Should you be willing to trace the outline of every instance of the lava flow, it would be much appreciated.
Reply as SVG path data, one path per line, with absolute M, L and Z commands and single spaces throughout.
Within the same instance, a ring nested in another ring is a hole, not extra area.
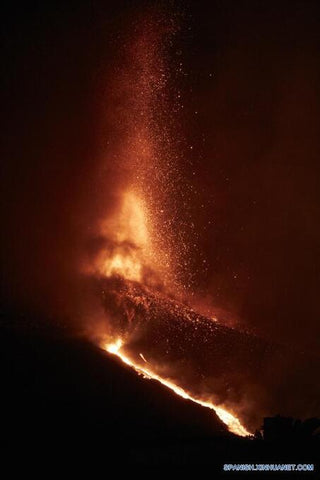
M 192 397 L 183 389 L 172 382 L 159 376 L 151 371 L 150 369 L 136 365 L 125 355 L 121 351 L 123 344 L 122 339 L 118 339 L 113 343 L 104 345 L 103 348 L 110 353 L 117 356 L 125 363 L 134 369 L 137 373 L 142 374 L 144 378 L 156 380 L 171 390 L 178 395 L 186 399 L 196 403 L 204 407 L 214 410 L 217 415 L 228 427 L 230 431 L 240 436 L 247 436 L 251 434 L 240 424 L 240 420 L 226 410 L 209 402 L 206 402 Z

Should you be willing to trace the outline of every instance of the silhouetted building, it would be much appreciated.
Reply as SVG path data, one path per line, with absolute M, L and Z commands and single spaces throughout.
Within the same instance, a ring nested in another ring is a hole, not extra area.
M 288 441 L 310 438 L 319 436 L 320 422 L 320 418 L 311 418 L 304 421 L 290 417 L 285 417 L 279 415 L 272 417 L 265 417 L 262 429 L 264 441 L 274 441 L 281 440 Z

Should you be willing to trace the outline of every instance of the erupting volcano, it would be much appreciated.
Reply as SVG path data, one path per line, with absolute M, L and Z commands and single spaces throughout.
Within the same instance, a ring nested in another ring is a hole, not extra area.
M 105 334 L 98 341 L 99 345 L 147 378 L 153 378 L 179 395 L 203 406 L 214 410 L 231 431 L 239 435 L 250 434 L 234 413 L 213 402 L 214 391 L 209 391 L 206 399 L 198 394 L 198 380 L 195 375 L 194 389 L 190 388 L 190 376 L 180 378 L 178 371 L 187 360 L 187 347 L 184 329 L 190 330 L 186 335 L 197 342 L 200 350 L 205 348 L 206 337 L 216 328 L 214 320 L 203 319 L 184 304 L 186 293 L 182 278 L 187 276 L 185 260 L 190 251 L 183 224 L 187 209 L 188 189 L 178 168 L 178 155 L 175 141 L 173 109 L 179 110 L 179 96 L 170 83 L 171 74 L 166 56 L 177 28 L 174 21 L 153 12 L 140 20 L 131 37 L 124 65 L 119 70 L 113 87 L 117 95 L 125 95 L 126 99 L 119 114 L 124 124 L 121 128 L 122 143 L 116 146 L 117 169 L 125 175 L 125 181 L 117 193 L 116 206 L 113 212 L 100 222 L 99 232 L 100 246 L 93 259 L 90 269 L 97 280 L 98 292 L 104 306 L 106 317 Z M 199 366 L 195 368 L 203 379 L 208 373 Z M 195 337 L 198 329 L 204 328 L 199 338 Z M 190 371 L 191 378 L 196 373 L 192 365 Z M 180 231 L 175 232 L 175 228 L 180 225 Z
M 52 465 L 64 450 L 75 467 L 87 458 L 102 471 L 106 464 L 150 466 L 194 466 L 224 472 L 224 466 L 237 463 L 312 462 L 318 455 L 320 399 L 319 314 L 319 184 L 316 173 L 319 168 L 319 79 L 319 1 L 196 1 L 97 1 L 75 2 L 26 2 L 25 7 L 9 1 L 4 9 L 4 116 L 1 188 L 3 210 L 1 248 L 1 358 L 3 393 L 3 436 L 15 463 L 25 466 L 24 456 L 35 463 L 49 453 Z
M 274 367 L 279 364 L 291 377 L 297 363 L 304 364 L 305 358 L 275 344 L 271 344 L 245 332 L 241 332 L 223 325 L 215 316 L 208 318 L 198 313 L 192 304 L 191 264 L 192 252 L 196 248 L 196 235 L 188 210 L 191 187 L 184 179 L 179 167 L 180 159 L 176 117 L 183 106 L 177 85 L 173 81 L 168 58 L 177 26 L 173 20 L 152 12 L 139 20 L 125 43 L 126 49 L 122 64 L 114 69 L 116 73 L 109 89 L 109 97 L 119 104 L 116 112 L 106 112 L 116 121 L 117 139 L 106 154 L 111 158 L 102 158 L 102 164 L 116 162 L 113 168 L 121 179 L 114 193 L 114 208 L 100 221 L 97 234 L 98 244 L 86 270 L 94 280 L 95 290 L 102 304 L 105 317 L 102 321 L 104 327 L 91 334 L 95 342 L 110 354 L 115 355 L 144 377 L 154 379 L 180 396 L 213 410 L 232 432 L 245 437 L 259 427 L 262 416 L 271 412 L 273 407 L 268 393 L 275 380 Z M 294 374 L 294 381 L 301 381 L 300 372 Z M 178 72 L 182 72 L 181 62 L 175 67 Z M 284 370 L 279 370 L 279 385 Z M 305 392 L 311 399 L 314 392 Z M 292 414 L 298 413 L 293 407 Z

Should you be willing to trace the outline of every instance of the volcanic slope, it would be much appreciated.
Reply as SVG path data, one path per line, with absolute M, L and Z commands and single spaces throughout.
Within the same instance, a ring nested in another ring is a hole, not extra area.
M 320 366 L 319 358 L 273 342 L 267 341 L 249 333 L 226 327 L 217 321 L 198 314 L 191 308 L 166 295 L 161 291 L 144 287 L 139 283 L 118 278 L 98 279 L 97 285 L 106 312 L 107 322 L 111 323 L 112 335 L 123 340 L 123 352 L 139 366 L 151 368 L 159 376 L 170 379 L 196 397 L 224 406 L 229 410 L 235 412 L 241 421 L 252 431 L 260 427 L 261 417 L 269 415 L 282 414 L 300 418 L 320 415 L 320 385 L 316 380 Z

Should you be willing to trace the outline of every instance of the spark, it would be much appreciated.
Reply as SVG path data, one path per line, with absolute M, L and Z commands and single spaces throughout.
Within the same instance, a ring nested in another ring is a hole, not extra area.
M 145 363 L 148 363 L 143 354 L 141 353 L 139 353 L 139 355 Z

